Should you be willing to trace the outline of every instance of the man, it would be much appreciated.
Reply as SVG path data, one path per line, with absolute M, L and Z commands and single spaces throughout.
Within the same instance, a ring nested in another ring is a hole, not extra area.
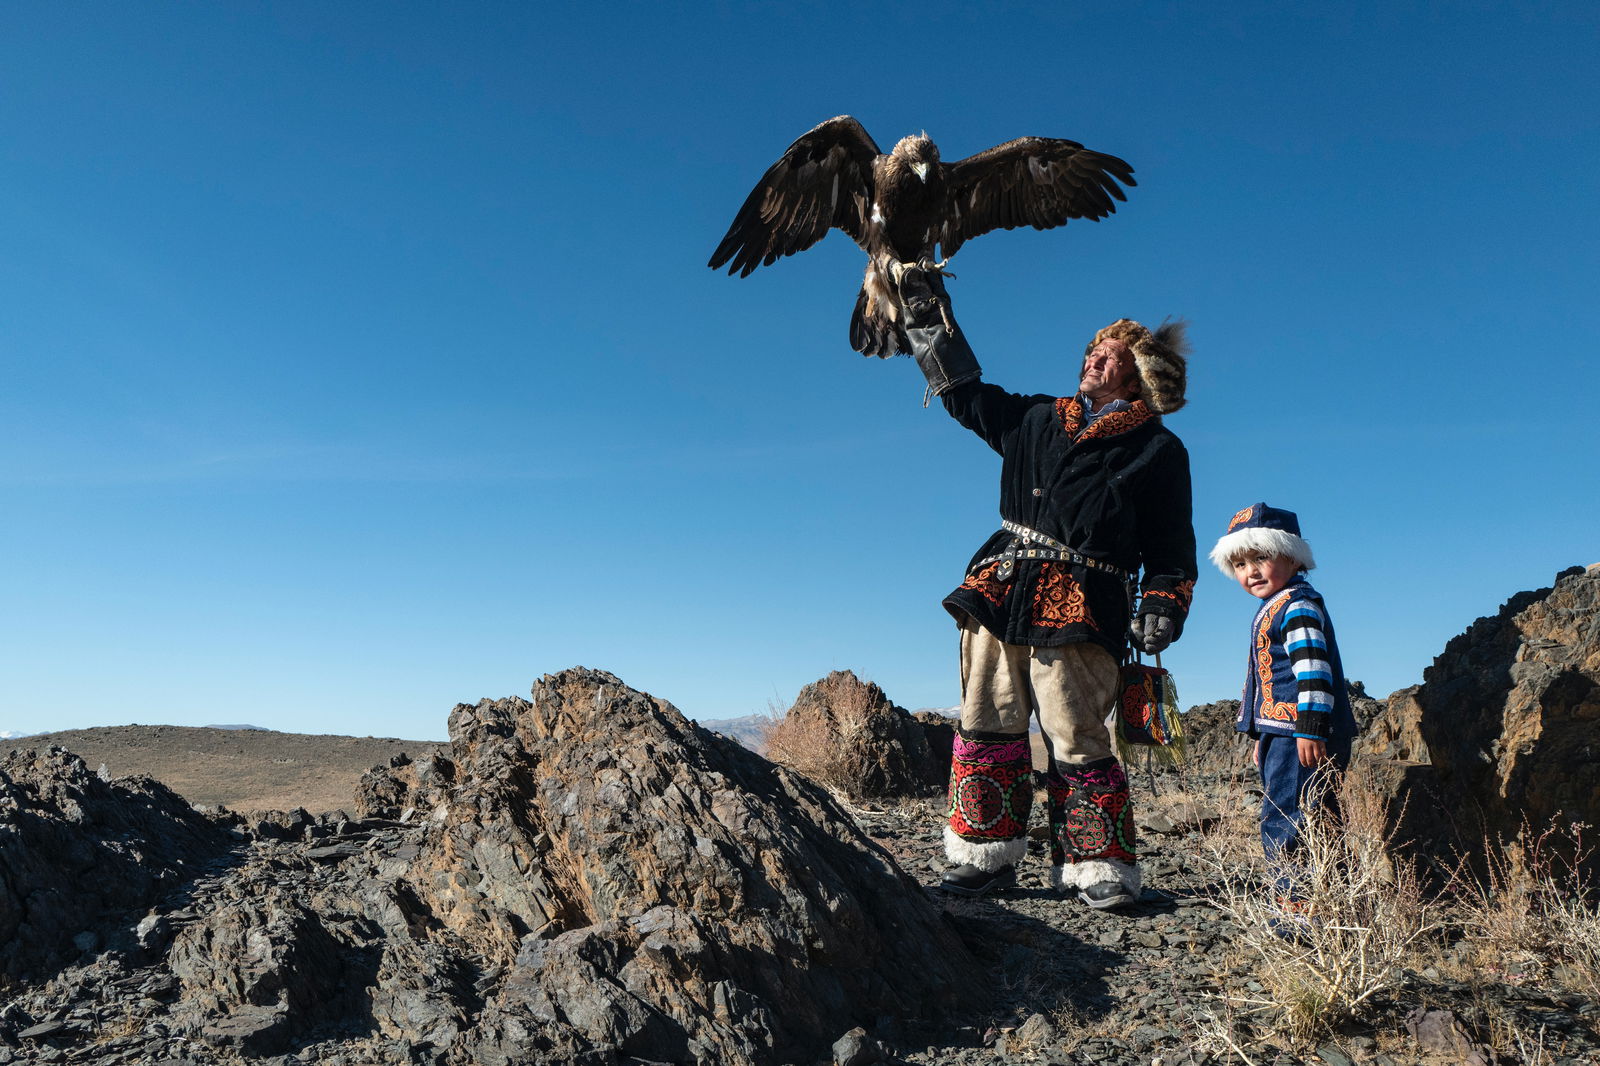
M 1187 452 L 1158 416 L 1183 406 L 1187 370 L 1182 322 L 1149 330 L 1124 318 L 1098 332 L 1085 355 L 1076 396 L 1017 395 L 983 382 L 975 356 L 954 322 L 939 274 L 909 266 L 900 285 L 911 352 L 949 413 L 1001 455 L 1001 528 L 974 554 L 963 583 L 943 601 L 961 628 L 962 710 L 953 759 L 946 852 L 956 864 L 941 887 L 973 896 L 1013 886 L 1016 864 L 1026 852 L 1026 827 L 1034 791 L 1027 725 L 1036 712 L 1049 758 L 1046 779 L 1054 885 L 1099 910 L 1136 901 L 1141 887 L 1128 786 L 1105 723 L 1117 692 L 1129 629 L 1143 651 L 1156 654 L 1180 636 L 1197 575 Z

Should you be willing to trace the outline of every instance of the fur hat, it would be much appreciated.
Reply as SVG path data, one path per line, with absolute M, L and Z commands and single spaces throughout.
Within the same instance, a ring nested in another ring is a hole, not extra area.
M 1289 558 L 1302 570 L 1312 570 L 1316 565 L 1310 546 L 1301 536 L 1297 515 L 1293 512 L 1269 506 L 1263 501 L 1236 513 L 1230 521 L 1227 532 L 1218 540 L 1208 557 L 1225 575 L 1232 576 L 1232 561 L 1245 554 L 1256 552 L 1272 557 L 1281 556 Z
M 1186 324 L 1183 320 L 1165 321 L 1153 332 L 1138 322 L 1128 319 L 1120 319 L 1095 334 L 1085 351 L 1085 359 L 1096 345 L 1108 338 L 1123 341 L 1132 350 L 1140 383 L 1140 394 L 1152 410 L 1160 414 L 1172 413 L 1186 404 L 1186 359 L 1189 349 L 1186 334 Z

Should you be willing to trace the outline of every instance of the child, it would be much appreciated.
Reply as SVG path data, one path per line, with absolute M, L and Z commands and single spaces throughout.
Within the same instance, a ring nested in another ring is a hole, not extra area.
M 1332 805 L 1335 797 L 1326 789 L 1348 765 L 1355 724 L 1332 624 L 1321 596 L 1306 581 L 1303 574 L 1316 566 L 1308 543 L 1302 539 L 1296 514 L 1260 503 L 1236 513 L 1209 559 L 1262 602 L 1252 623 L 1245 689 L 1236 728 L 1256 738 L 1255 759 L 1265 785 L 1259 827 L 1268 862 L 1295 851 L 1304 812 L 1322 804 Z

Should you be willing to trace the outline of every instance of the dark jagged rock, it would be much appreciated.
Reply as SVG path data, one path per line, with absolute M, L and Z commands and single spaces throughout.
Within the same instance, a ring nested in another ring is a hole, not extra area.
M 488 997 L 474 1037 L 479 1062 L 515 1061 L 531 1040 L 553 1054 L 614 1048 L 639 1057 L 729 1063 L 785 1061 L 815 1053 L 822 1037 L 884 1013 L 923 1018 L 977 992 L 962 964 L 966 953 L 913 882 L 814 784 L 686 721 L 679 712 L 601 672 L 576 670 L 540 679 L 530 703 L 517 699 L 458 706 L 449 719 L 457 788 L 418 787 L 406 806 L 426 811 L 436 828 L 412 875 L 434 918 L 501 973 Z
M 926 772 L 925 780 L 938 787 L 935 791 L 946 788 L 953 751 L 953 744 L 958 720 L 937 711 L 924 710 L 912 713 L 912 717 L 922 728 L 922 734 L 928 749 L 931 762 Z
M 1411 764 L 1427 764 L 1430 760 L 1428 747 L 1420 731 L 1421 710 L 1415 699 L 1420 687 L 1414 685 L 1394 692 L 1384 701 L 1366 701 L 1377 706 L 1370 708 L 1357 708 L 1369 710 L 1355 747 L 1355 754 L 1367 760 L 1382 760 Z
M 1505 842 L 1573 822 L 1600 824 L 1600 595 L 1600 567 L 1574 568 L 1560 573 L 1553 587 L 1516 594 L 1495 615 L 1480 618 L 1450 642 L 1425 672 L 1422 686 L 1393 693 L 1366 741 L 1365 750 L 1372 758 L 1365 767 L 1404 812 L 1400 836 L 1445 858 L 1481 853 L 1484 840 Z
M 179 984 L 180 1007 L 173 1014 L 178 1023 L 215 1044 L 235 1045 L 248 1054 L 279 1052 L 286 1047 L 290 1035 L 310 1029 L 319 1020 L 336 1017 L 355 1004 L 347 982 L 349 941 L 332 933 L 314 908 L 320 900 L 304 897 L 293 881 L 262 885 L 258 892 L 231 900 L 180 932 L 167 953 L 167 965 Z
M 70 755 L 15 756 L 0 765 L 0 879 L 8 966 L 69 965 L 71 975 L 0 1000 L 0 1064 L 18 1043 L 49 1044 L 62 1062 L 250 1061 L 295 1055 L 295 1061 L 478 1064 L 663 1062 L 755 1066 L 816 1060 L 839 1033 L 887 1017 L 924 1022 L 984 1001 L 981 968 L 921 887 L 816 784 L 686 720 L 677 710 L 601 672 L 578 669 L 540 679 L 531 700 L 486 701 L 451 712 L 449 754 L 397 760 L 364 779 L 357 815 L 205 818 L 153 783 L 104 783 Z M 126 1030 L 108 1039 L 81 1004 L 118 1003 Z
M 126 940 L 120 927 L 104 937 L 98 931 L 138 914 L 200 873 L 204 865 L 225 853 L 231 837 L 160 783 L 143 777 L 106 782 L 76 756 L 59 748 L 15 751 L 0 759 L 0 974 L 10 978 L 45 976 L 83 950 L 73 939 L 90 932 L 95 942 Z
M 944 866 L 931 802 L 854 812 L 905 865 L 873 842 L 823 788 L 685 720 L 675 709 L 599 671 L 571 670 L 539 680 L 530 700 L 487 701 L 452 711 L 450 749 L 369 773 L 353 812 L 203 817 L 152 783 L 105 782 L 64 752 L 0 761 L 0 950 L 17 975 L 0 983 L 0 1062 L 216 1064 L 241 1061 L 405 1064 L 815 1063 L 846 1033 L 845 1051 L 945 1066 L 994 1055 L 982 1043 L 1023 1056 L 1067 1035 L 1026 1017 L 1083 1017 L 1121 1032 L 1071 1051 L 1074 1061 L 1183 1061 L 1182 1008 L 1164 991 L 1176 975 L 1219 994 L 1245 994 L 1228 958 L 1230 931 L 1202 904 L 1207 874 L 1195 861 L 1203 795 L 1164 810 L 1165 828 L 1147 838 L 1148 899 L 1117 923 L 1046 891 L 1037 862 L 1023 864 L 1023 890 L 1007 900 L 943 900 L 943 915 L 904 869 L 934 885 Z M 1595 724 L 1597 575 L 1564 574 L 1554 589 L 1522 596 L 1447 647 L 1420 688 L 1356 706 L 1372 724 L 1357 746 L 1362 767 L 1387 767 L 1400 794 L 1457 814 L 1465 799 L 1594 820 L 1576 800 L 1600 791 L 1581 742 Z M 1248 767 L 1248 744 L 1231 729 L 1237 704 L 1227 700 L 1186 714 L 1191 751 L 1233 772 Z M 1594 1050 L 1581 1024 L 1572 1029 L 1569 1057 Z M 930 755 L 930 777 L 942 782 L 949 751 Z M 927 746 L 941 723 L 920 723 Z
M 1234 729 L 1241 701 L 1233 699 L 1192 706 L 1180 716 L 1185 742 L 1185 768 L 1200 773 L 1227 775 L 1235 775 L 1251 769 L 1250 744 Z

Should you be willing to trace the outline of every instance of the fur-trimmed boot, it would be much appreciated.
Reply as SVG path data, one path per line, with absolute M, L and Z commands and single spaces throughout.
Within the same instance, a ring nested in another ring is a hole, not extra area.
M 1113 757 L 1078 766 L 1057 764 L 1046 777 L 1052 845 L 1052 882 L 1058 890 L 1072 893 L 1095 910 L 1119 907 L 1138 900 L 1142 885 L 1137 859 L 1136 837 L 1126 773 Z
M 957 728 L 954 741 L 948 817 L 944 833 L 947 858 L 961 866 L 947 874 L 940 886 L 946 890 L 969 895 L 980 895 L 1010 887 L 1015 883 L 1015 865 L 1026 855 L 1026 829 L 1033 798 L 1033 780 L 1028 735 L 970 732 Z

